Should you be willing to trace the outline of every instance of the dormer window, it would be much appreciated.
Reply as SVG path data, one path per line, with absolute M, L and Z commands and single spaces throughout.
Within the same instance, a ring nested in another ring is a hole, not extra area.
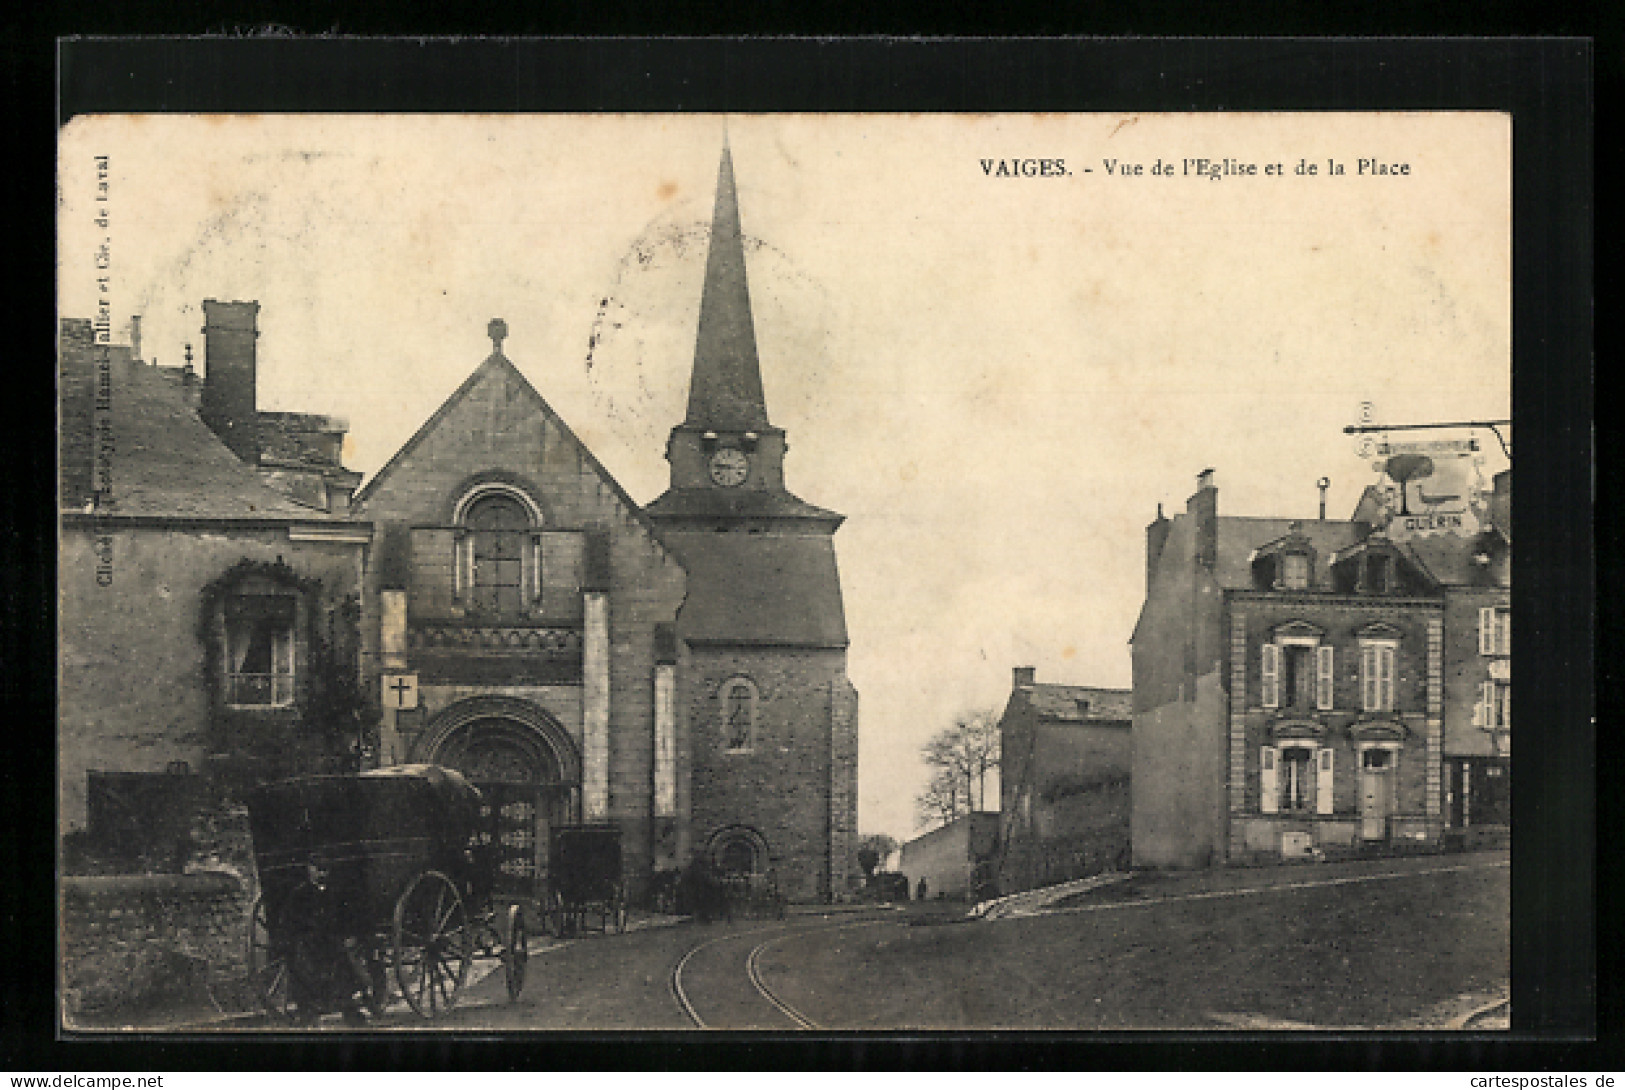
M 1367 593 L 1381 594 L 1390 593 L 1392 578 L 1392 558 L 1384 553 L 1374 552 L 1365 556 L 1365 589 Z
M 1315 561 L 1315 550 L 1308 537 L 1302 533 L 1299 524 L 1294 523 L 1289 533 L 1283 537 L 1258 548 L 1252 558 L 1254 584 L 1257 589 L 1301 591 L 1312 589 Z

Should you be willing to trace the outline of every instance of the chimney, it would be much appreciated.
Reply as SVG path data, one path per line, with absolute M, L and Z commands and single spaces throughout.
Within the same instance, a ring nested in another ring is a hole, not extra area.
M 256 351 L 258 302 L 204 300 L 205 370 L 201 407 L 201 418 L 243 462 L 257 465 L 259 458 L 256 381 Z
M 1013 668 L 1013 684 L 1016 689 L 1030 687 L 1035 684 L 1035 676 L 1036 668 L 1032 666 L 1019 666 Z
M 1211 571 L 1216 564 L 1217 512 L 1217 492 L 1214 469 L 1208 468 L 1197 475 L 1197 490 L 1187 501 L 1187 512 L 1194 521 L 1195 558 L 1196 564 Z
M 141 350 L 141 330 L 142 320 L 140 315 L 134 315 L 131 319 L 130 339 L 131 355 L 133 360 L 138 363 L 144 362 Z
M 1164 515 L 1162 505 L 1158 503 L 1156 519 L 1146 527 L 1146 585 L 1148 593 L 1153 584 L 1159 559 L 1166 542 L 1171 523 Z

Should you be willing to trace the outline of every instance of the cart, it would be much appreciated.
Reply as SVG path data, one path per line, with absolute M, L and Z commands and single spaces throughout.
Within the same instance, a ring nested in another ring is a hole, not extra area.
M 549 859 L 548 890 L 548 919 L 555 935 L 565 937 L 581 933 L 589 916 L 596 917 L 597 931 L 622 933 L 626 930 L 628 912 L 622 872 L 621 831 L 615 824 L 599 823 L 557 827 L 552 830 Z
M 266 785 L 249 794 L 248 810 L 260 887 L 249 919 L 248 960 L 251 988 L 263 1008 L 280 1019 L 306 1023 L 334 1010 L 359 1020 L 362 1007 L 377 1017 L 398 996 L 421 1017 L 432 1018 L 453 1006 L 477 958 L 501 961 L 510 1000 L 519 998 L 529 957 L 523 906 L 492 899 L 497 855 L 490 816 L 482 814 L 481 793 L 453 769 L 407 764 L 351 776 L 310 776 Z

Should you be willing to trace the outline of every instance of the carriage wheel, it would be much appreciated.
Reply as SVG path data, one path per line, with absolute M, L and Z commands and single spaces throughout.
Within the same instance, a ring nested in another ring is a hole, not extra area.
M 273 943 L 268 922 L 268 912 L 263 892 L 255 898 L 250 911 L 247 946 L 248 982 L 255 1002 L 267 1013 L 280 1020 L 292 1021 L 295 1013 L 290 995 L 290 966 L 284 948 Z
M 431 1018 L 451 1007 L 467 978 L 473 955 L 468 917 L 464 904 L 453 882 L 438 871 L 428 871 L 419 875 L 397 901 L 394 914 L 394 968 L 398 986 L 411 1008 L 422 1017 Z
M 522 990 L 529 956 L 527 935 L 522 907 L 518 905 L 511 905 L 508 910 L 508 940 L 503 949 L 502 957 L 508 994 L 511 1001 L 517 1001 Z

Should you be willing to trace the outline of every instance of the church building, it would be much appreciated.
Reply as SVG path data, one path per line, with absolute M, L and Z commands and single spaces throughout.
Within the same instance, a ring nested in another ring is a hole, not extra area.
M 383 701 L 379 762 L 435 762 L 460 769 L 487 790 L 502 817 L 503 871 L 519 886 L 546 879 L 548 832 L 562 823 L 612 822 L 621 828 L 625 876 L 635 897 L 654 876 L 705 855 L 722 872 L 771 878 L 791 900 L 827 900 L 850 891 L 855 879 L 857 698 L 846 672 L 847 635 L 832 538 L 843 516 L 801 501 L 784 486 L 785 432 L 769 423 L 755 341 L 731 154 L 723 148 L 687 411 L 667 443 L 671 488 L 644 509 L 629 496 L 504 354 L 505 322 L 491 322 L 492 353 L 355 497 L 356 515 L 376 527 L 365 578 L 362 636 L 368 681 Z

